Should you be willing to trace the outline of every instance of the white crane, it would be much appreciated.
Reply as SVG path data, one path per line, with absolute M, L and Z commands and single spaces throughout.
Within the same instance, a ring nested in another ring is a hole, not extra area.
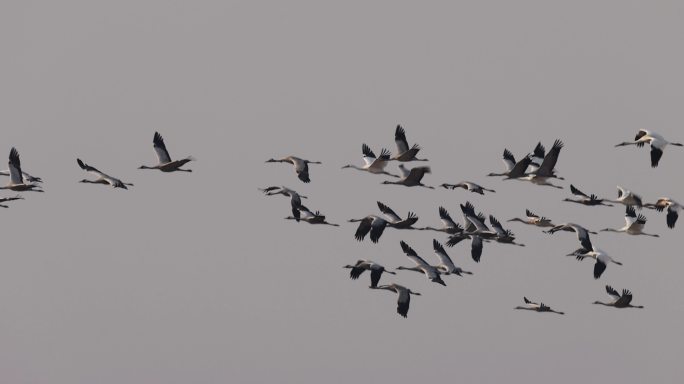
M 408 244 L 403 241 L 399 241 L 402 249 L 409 259 L 410 259 L 417 265 L 414 267 L 405 267 L 401 266 L 396 269 L 399 270 L 409 270 L 419 272 L 424 274 L 430 281 L 446 286 L 445 282 L 441 279 L 439 270 L 433 266 L 430 265 L 415 252 Z
M 79 182 L 83 183 L 100 184 L 105 184 L 110 185 L 115 188 L 128 189 L 127 186 L 135 186 L 131 183 L 126 183 L 117 178 L 108 175 L 89 165 L 85 163 L 80 159 L 77 158 L 77 162 L 80 168 L 99 177 L 95 180 L 84 179 Z
M 453 190 L 457 188 L 462 188 L 468 191 L 482 195 L 484 195 L 484 191 L 495 193 L 495 190 L 485 188 L 473 182 L 468 181 L 464 181 L 456 184 L 452 184 L 444 183 L 440 186 L 446 189 L 451 189 Z
M 412 212 L 408 212 L 406 219 L 403 219 L 396 214 L 391 208 L 379 201 L 377 203 L 379 209 L 383 214 L 390 227 L 397 229 L 419 229 L 412 226 L 417 222 L 419 218 L 416 214 Z
M 655 204 L 648 204 L 644 205 L 648 208 L 651 208 L 661 212 L 667 207 L 667 212 L 666 221 L 667 225 L 670 229 L 674 228 L 679 215 L 679 211 L 683 210 L 683 206 L 675 201 L 669 198 L 659 198 Z
M 182 169 L 181 167 L 187 163 L 196 159 L 191 156 L 178 160 L 172 160 L 166 147 L 163 138 L 159 132 L 155 132 L 153 139 L 153 146 L 158 160 L 158 164 L 151 166 L 142 165 L 138 169 L 156 169 L 165 172 L 172 172 L 176 171 L 193 172 L 189 169 Z
M 636 194 L 631 191 L 624 188 L 618 185 L 617 187 L 618 191 L 618 200 L 605 200 L 613 203 L 622 204 L 626 206 L 635 206 L 639 209 L 642 209 L 643 204 L 641 196 Z
M 548 306 L 542 303 L 536 303 L 531 301 L 525 297 L 524 298 L 525 306 L 518 306 L 513 309 L 520 310 L 529 310 L 539 312 L 546 312 L 559 314 L 564 316 L 564 312 L 555 311 Z
M 371 287 L 372 289 L 385 290 L 391 291 L 398 294 L 397 309 L 397 313 L 406 319 L 409 308 L 410 300 L 410 295 L 422 295 L 419 293 L 413 291 L 403 286 L 394 283 L 392 284 L 379 286 L 377 287 Z
M 370 271 L 371 288 L 377 288 L 380 279 L 383 273 L 387 273 L 395 275 L 396 273 L 388 270 L 383 266 L 370 260 L 366 260 L 360 259 L 353 265 L 347 265 L 342 268 L 351 269 L 350 274 L 350 278 L 354 280 L 358 279 L 361 275 L 366 270 Z
M 642 306 L 635 306 L 631 304 L 632 299 L 633 297 L 631 292 L 624 288 L 621 295 L 614 289 L 610 286 L 606 284 L 606 292 L 614 299 L 610 302 L 606 303 L 599 301 L 592 302 L 595 304 L 613 307 L 618 308 L 645 308 Z
M 410 171 L 400 164 L 399 167 L 403 175 L 401 179 L 397 181 L 383 181 L 382 184 L 390 184 L 403 185 L 408 187 L 419 186 L 431 189 L 435 188 L 431 186 L 424 185 L 421 181 L 425 174 L 431 173 L 431 168 L 426 166 L 416 167 L 412 168 Z
M 544 146 L 539 142 L 535 147 L 531 156 L 531 162 L 529 168 L 529 172 L 534 172 L 539 169 L 546 155 L 546 151 Z
M 7 189 L 20 192 L 27 191 L 44 192 L 39 186 L 30 182 L 26 183 L 21 168 L 19 152 L 12 146 L 9 156 L 9 163 L 10 180 L 8 184 L 0 189 Z
M 487 176 L 509 176 L 510 173 L 514 168 L 517 163 L 514 156 L 508 149 L 504 149 L 503 156 L 503 161 L 506 171 L 501 173 L 495 173 L 493 172 L 488 174 Z M 525 167 L 522 172 L 523 174 L 527 168 L 531 163 L 531 158 L 529 162 Z
M 388 224 L 388 221 L 381 217 L 374 215 L 369 215 L 361 219 L 351 219 L 347 222 L 360 222 L 355 233 L 355 239 L 359 241 L 363 241 L 366 235 L 370 232 L 370 238 L 373 243 L 377 243 L 385 229 Z
M 27 184 L 30 183 L 42 183 L 42 178 L 32 176 L 26 172 L 22 170 L 23 182 Z M 3 170 L 5 171 L 0 171 L 0 175 L 5 176 L 10 176 L 10 170 Z
M 448 212 L 444 207 L 440 206 L 439 211 L 440 218 L 443 224 L 441 228 L 428 227 L 418 228 L 421 230 L 430 230 L 447 233 L 452 235 L 462 233 L 464 228 L 460 226 L 460 224 L 454 222 Z
M 377 157 L 371 149 L 364 143 L 362 146 L 363 159 L 366 165 L 359 167 L 351 164 L 343 166 L 341 169 L 350 168 L 375 174 L 383 174 L 397 178 L 400 176 L 389 173 L 384 170 L 390 159 L 390 152 L 386 149 L 382 148 L 380 157 Z
M 9 208 L 7 205 L 1 204 L 7 202 L 12 201 L 25 199 L 22 196 L 18 195 L 13 197 L 0 198 L 0 207 L 5 208 Z
M 645 235 L 653 237 L 660 237 L 656 234 L 643 233 L 643 228 L 647 221 L 646 217 L 641 214 L 637 215 L 633 207 L 627 205 L 625 216 L 625 226 L 621 228 L 617 229 L 607 228 L 600 230 L 606 232 L 623 232 L 632 235 Z
M 514 218 L 507 221 L 510 222 L 520 222 L 529 225 L 540 227 L 552 227 L 556 226 L 551 222 L 551 220 L 545 217 L 537 215 L 532 212 L 528 209 L 526 209 L 526 218 L 524 219 L 518 218 Z
M 472 275 L 472 272 L 466 271 L 459 267 L 456 267 L 452 260 L 446 252 L 444 248 L 440 242 L 433 238 L 433 248 L 435 253 L 440 260 L 440 264 L 436 266 L 439 272 L 446 275 L 453 274 L 460 276 L 464 274 Z
M 414 144 L 410 149 L 407 141 L 404 128 L 398 125 L 395 131 L 395 141 L 398 151 L 396 156 L 390 159 L 395 160 L 402 162 L 415 161 L 427 161 L 427 159 L 422 159 L 416 158 L 417 153 L 421 150 L 420 146 L 418 144 Z
M 635 137 L 634 141 L 629 142 L 625 142 L 615 145 L 615 147 L 634 145 L 638 147 L 643 147 L 646 143 L 650 144 L 651 150 L 650 154 L 651 160 L 651 165 L 653 168 L 657 167 L 667 145 L 672 145 L 682 147 L 684 144 L 680 143 L 673 143 L 668 141 L 661 135 L 652 131 L 642 129 L 638 131 L 637 135 Z
M 599 199 L 595 194 L 588 195 L 584 193 L 571 184 L 570 186 L 571 192 L 574 196 L 579 196 L 579 198 L 573 199 L 569 198 L 565 198 L 563 201 L 576 203 L 589 206 L 595 206 L 599 205 L 608 206 L 612 207 L 614 205 L 604 203 L 605 199 Z
M 622 263 L 615 260 L 611 257 L 605 252 L 595 247 L 590 250 L 583 248 L 578 249 L 572 253 L 566 256 L 573 256 L 577 258 L 580 262 L 586 258 L 592 258 L 596 261 L 594 267 L 593 275 L 595 279 L 599 279 L 603 273 L 606 269 L 609 263 L 614 263 L 618 265 L 623 265 Z

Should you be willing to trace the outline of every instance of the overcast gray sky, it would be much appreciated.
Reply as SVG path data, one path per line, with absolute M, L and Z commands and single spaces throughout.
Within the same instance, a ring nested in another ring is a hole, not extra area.
M 575 221 L 594 229 L 623 226 L 623 208 L 589 208 L 560 202 L 569 192 L 483 176 L 502 169 L 500 157 L 505 146 L 520 157 L 541 140 L 549 148 L 556 137 L 566 142 L 557 169 L 570 182 L 589 192 L 613 198 L 617 183 L 642 194 L 648 202 L 665 195 L 684 200 L 681 172 L 684 150 L 668 148 L 658 169 L 651 169 L 647 149 L 612 148 L 643 128 L 656 130 L 674 141 L 683 141 L 684 54 L 681 48 L 683 5 L 677 2 L 577 1 L 347 2 L 123 1 L 7 1 L 0 3 L 0 154 L 16 145 L 26 171 L 44 178 L 46 194 L 31 193 L 0 213 L 4 242 L 0 265 L 0 378 L 15 384 L 281 383 L 418 382 L 675 382 L 683 376 L 682 320 L 680 228 L 667 230 L 664 214 L 647 211 L 647 230 L 663 235 L 657 239 L 602 233 L 593 241 L 620 261 L 595 282 L 591 264 L 562 256 L 578 246 L 573 234 L 546 235 L 522 225 L 509 225 L 526 248 L 486 243 L 481 264 L 471 261 L 467 242 L 448 250 L 455 261 L 475 276 L 446 278 L 445 288 L 409 271 L 390 278 L 424 294 L 412 300 L 408 320 L 398 317 L 393 293 L 369 291 L 367 277 L 351 282 L 342 266 L 366 257 L 391 267 L 409 265 L 398 244 L 403 239 L 431 262 L 433 233 L 386 230 L 378 245 L 353 240 L 355 226 L 345 221 L 376 212 L 379 199 L 404 216 L 409 209 L 420 215 L 419 225 L 438 225 L 437 206 L 444 205 L 460 221 L 458 204 L 470 199 L 477 209 L 506 220 L 531 209 L 558 222 Z M 399 122 L 406 128 L 409 141 L 420 144 L 434 171 L 423 180 L 430 185 L 469 179 L 498 191 L 483 197 L 463 191 L 430 190 L 381 185 L 382 177 L 339 168 L 346 163 L 359 164 L 361 143 L 394 151 L 393 132 Z M 255 188 L 283 184 L 309 196 L 306 205 L 323 212 L 341 228 L 311 226 L 283 220 L 290 212 L 286 198 L 264 198 Z M 191 174 L 164 174 L 135 168 L 156 162 L 151 141 L 155 129 L 163 134 L 172 157 L 195 156 Z M 74 162 L 77 157 L 136 186 L 127 191 L 76 183 L 85 175 Z M 604 285 L 631 289 L 644 310 L 619 310 L 591 305 L 594 300 L 607 300 Z M 293 154 L 325 164 L 311 167 L 311 184 L 302 184 L 286 164 L 263 164 L 265 159 Z M 564 316 L 513 311 L 525 295 L 568 313 Z

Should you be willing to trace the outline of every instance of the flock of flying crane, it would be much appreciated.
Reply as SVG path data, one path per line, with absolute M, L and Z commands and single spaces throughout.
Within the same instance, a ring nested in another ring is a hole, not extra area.
M 18 150 L 13 147 L 10 151 L 8 164 L 10 169 L 4 171 L 0 171 L 0 175 L 9 176 L 10 180 L 8 184 L 0 188 L 20 192 L 30 191 L 39 192 L 44 192 L 41 185 L 43 181 L 41 177 L 35 177 L 22 170 L 20 158 Z M 142 165 L 138 169 L 155 169 L 165 172 L 171 172 L 178 171 L 191 172 L 191 170 L 180 168 L 185 164 L 195 159 L 191 156 L 177 160 L 172 160 L 167 150 L 162 136 L 156 131 L 153 138 L 153 146 L 158 159 L 158 164 L 151 166 Z M 101 171 L 85 163 L 77 157 L 77 165 L 82 169 L 97 176 L 95 180 L 84 179 L 79 182 L 83 183 L 102 184 L 110 185 L 115 188 L 128 189 L 127 186 L 133 186 L 133 184 L 124 182 Z M 0 198 L 0 203 L 24 199 L 20 194 L 14 197 Z M 0 207 L 8 208 L 8 205 L 0 205 Z
M 368 234 L 372 243 L 378 243 L 386 227 L 403 230 L 437 231 L 449 235 L 445 243 L 449 248 L 465 240 L 471 240 L 471 257 L 476 262 L 480 262 L 484 243 L 495 242 L 520 246 L 511 230 L 505 228 L 495 216 L 476 212 L 470 201 L 460 205 L 463 218 L 463 225 L 456 223 L 444 207 L 439 207 L 439 216 L 444 226 L 438 228 L 428 227 L 414 227 L 419 217 L 410 211 L 404 219 L 379 200 L 377 204 L 381 215 L 371 214 L 363 218 L 347 220 L 359 224 L 353 237 L 362 242 Z M 367 144 L 362 144 L 364 166 L 348 165 L 341 167 L 392 177 L 399 180 L 386 180 L 381 183 L 435 189 L 422 183 L 423 177 L 431 172 L 429 166 L 419 166 L 408 170 L 401 162 L 428 161 L 416 157 L 421 149 L 417 144 L 409 146 L 404 129 L 398 125 L 394 134 L 398 153 L 394 156 L 386 149 L 382 148 L 379 158 Z M 625 225 L 619 229 L 607 228 L 600 231 L 622 232 L 632 235 L 660 236 L 642 232 L 647 220 L 645 216 L 637 213 L 635 209 L 650 208 L 660 212 L 667 210 L 666 223 L 669 228 L 674 228 L 682 205 L 669 198 L 660 198 L 654 203 L 644 203 L 638 194 L 618 186 L 618 199 L 611 200 L 584 193 L 574 186 L 569 185 L 573 198 L 565 198 L 564 201 L 590 206 L 612 206 L 616 204 L 625 206 Z M 500 173 L 491 173 L 487 175 L 531 182 L 538 185 L 562 189 L 563 187 L 551 183 L 551 179 L 565 180 L 556 174 L 555 167 L 564 144 L 557 139 L 548 153 L 540 142 L 532 152 L 518 161 L 508 149 L 504 149 L 503 158 L 506 170 Z M 545 233 L 552 234 L 561 231 L 575 232 L 581 246 L 566 256 L 574 256 L 577 260 L 594 259 L 593 277 L 599 279 L 610 263 L 622 265 L 592 243 L 589 234 L 597 234 L 578 224 L 572 223 L 555 224 L 549 219 L 526 210 L 526 217 L 507 220 L 547 229 Z M 407 270 L 422 273 L 432 282 L 445 286 L 442 275 L 469 275 L 473 273 L 456 266 L 440 241 L 433 239 L 433 249 L 440 263 L 434 266 L 421 257 L 405 241 L 400 241 L 401 249 L 411 261 L 415 263 L 414 267 L 399 266 L 395 270 Z M 343 267 L 351 270 L 349 278 L 356 280 L 366 271 L 370 272 L 370 289 L 393 291 L 398 294 L 397 311 L 403 317 L 407 316 L 411 296 L 421 294 L 396 283 L 378 285 L 384 273 L 396 275 L 394 271 L 370 260 L 359 260 L 354 264 Z M 303 205 L 302 200 L 308 198 L 285 186 L 272 186 L 260 190 L 267 196 L 282 195 L 289 197 L 292 215 L 285 219 L 325 225 L 340 226 L 326 221 L 326 216 Z M 671 143 L 655 132 L 640 129 L 633 141 L 619 143 L 616 147 L 635 145 L 640 148 L 649 143 L 652 168 L 657 167 L 667 145 L 684 146 L 680 143 Z M 293 156 L 288 156 L 280 159 L 268 159 L 267 163 L 279 162 L 291 164 L 298 178 L 305 183 L 310 183 L 309 164 L 322 164 Z M 606 284 L 606 291 L 613 299 L 608 302 L 595 301 L 596 304 L 620 308 L 644 308 L 632 304 L 632 293 L 625 288 L 621 293 Z M 454 184 L 443 183 L 439 186 L 448 189 L 460 188 L 483 195 L 496 192 L 470 181 L 464 181 Z M 563 314 L 542 303 L 533 302 L 524 296 L 525 305 L 514 309 Z M 391 161 L 398 161 L 401 175 L 396 175 L 384 170 Z

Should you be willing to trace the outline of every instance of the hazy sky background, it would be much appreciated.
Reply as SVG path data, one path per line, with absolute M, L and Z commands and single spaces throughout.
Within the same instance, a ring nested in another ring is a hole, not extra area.
M 684 225 L 667 230 L 665 215 L 646 210 L 648 231 L 662 234 L 660 239 L 607 233 L 593 241 L 625 266 L 610 265 L 600 281 L 593 280 L 591 264 L 562 256 L 579 246 L 573 234 L 544 235 L 538 228 L 509 224 L 526 248 L 486 243 L 481 264 L 471 261 L 468 242 L 448 250 L 456 263 L 476 274 L 462 278 L 447 275 L 445 288 L 409 271 L 382 280 L 397 281 L 423 294 L 413 299 L 407 320 L 396 315 L 396 295 L 368 290 L 368 276 L 352 282 L 342 266 L 366 257 L 390 267 L 410 264 L 398 245 L 402 238 L 433 263 L 432 238 L 447 239 L 436 233 L 387 230 L 378 245 L 353 240 L 355 226 L 345 221 L 376 212 L 379 199 L 401 214 L 417 211 L 420 225 L 440 225 L 436 207 L 443 205 L 460 221 L 458 204 L 470 200 L 478 209 L 506 221 L 529 208 L 558 222 L 575 221 L 594 229 L 623 226 L 624 208 L 586 207 L 561 202 L 570 192 L 483 176 L 503 168 L 500 157 L 505 147 L 520 157 L 540 140 L 549 148 L 556 137 L 566 142 L 557 169 L 568 180 L 587 192 L 615 199 L 617 183 L 642 194 L 648 202 L 665 195 L 684 201 L 681 148 L 667 148 L 659 168 L 651 170 L 648 149 L 612 148 L 645 127 L 676 141 L 684 141 L 683 5 L 677 2 L 581 1 L 344 2 L 128 1 L 7 1 L 0 3 L 0 155 L 17 146 L 26 171 L 44 178 L 46 194 L 30 193 L 0 213 L 4 243 L 0 263 L 0 381 L 14 384 L 442 382 L 669 383 L 684 377 L 681 323 L 684 319 L 679 241 Z M 394 151 L 393 132 L 399 122 L 406 128 L 409 141 L 420 144 L 434 171 L 423 180 L 432 185 L 468 179 L 498 190 L 484 197 L 466 192 L 379 185 L 386 178 L 339 168 L 361 162 L 361 143 Z M 256 187 L 283 184 L 309 196 L 306 206 L 323 211 L 340 229 L 285 221 L 290 209 L 286 197 L 264 198 Z M 167 174 L 135 168 L 156 163 L 151 143 L 155 129 L 163 134 L 172 157 L 195 156 L 191 174 Z M 86 175 L 76 165 L 77 157 L 136 186 L 127 191 L 76 183 Z M 591 305 L 594 300 L 608 300 L 604 285 L 631 289 L 644 310 L 619 310 Z M 265 159 L 292 154 L 325 163 L 311 168 L 311 184 L 302 184 L 287 164 L 264 164 Z M 525 297 L 546 302 L 566 316 L 512 310 Z

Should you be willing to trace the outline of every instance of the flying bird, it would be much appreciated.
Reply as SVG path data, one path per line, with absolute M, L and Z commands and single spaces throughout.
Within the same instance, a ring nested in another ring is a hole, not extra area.
M 532 159 L 530 155 L 528 155 L 522 160 L 515 164 L 513 168 L 505 179 L 516 179 L 529 181 L 537 185 L 548 186 L 560 189 L 563 187 L 552 184 L 548 180 L 552 178 L 563 180 L 563 178 L 556 175 L 555 168 L 560 152 L 564 145 L 562 141 L 556 140 L 552 148 L 545 156 L 539 167 L 532 171 L 528 172 L 527 169 L 532 163 Z
M 510 222 L 520 222 L 529 225 L 540 227 L 552 227 L 556 226 L 550 220 L 545 217 L 537 215 L 526 208 L 526 218 L 524 219 L 518 218 L 514 218 L 507 221 Z
M 377 203 L 379 209 L 383 214 L 390 227 L 397 229 L 419 229 L 412 226 L 418 221 L 418 216 L 412 212 L 408 212 L 406 219 L 403 219 L 396 214 L 391 208 L 379 201 Z
M 595 301 L 593 304 L 608 306 L 618 308 L 645 308 L 642 306 L 635 306 L 631 304 L 632 298 L 632 294 L 628 289 L 623 289 L 622 294 L 620 294 L 614 289 L 610 286 L 606 284 L 606 292 L 614 299 L 610 302 L 606 303 L 599 301 Z
M 584 193 L 571 184 L 570 187 L 572 194 L 580 198 L 573 199 L 569 198 L 565 198 L 563 201 L 576 203 L 589 206 L 595 206 L 599 205 L 608 206 L 612 207 L 614 205 L 604 203 L 605 199 L 599 199 L 595 194 L 588 195 Z
M 341 169 L 350 168 L 375 174 L 383 174 L 397 178 L 400 176 L 389 173 L 384 170 L 390 159 L 390 152 L 386 149 L 382 148 L 380 157 L 377 157 L 373 151 L 364 143 L 362 146 L 363 159 L 366 165 L 359 167 L 351 164 L 343 166 Z
M 613 203 L 622 204 L 626 206 L 635 206 L 639 209 L 641 209 L 643 205 L 643 201 L 640 195 L 638 195 L 629 190 L 626 189 L 618 185 L 617 187 L 618 191 L 618 200 L 605 200 Z
M 388 224 L 388 221 L 381 217 L 374 215 L 369 215 L 361 219 L 351 219 L 347 222 L 360 222 L 355 233 L 355 239 L 359 241 L 363 241 L 366 235 L 370 234 L 370 238 L 373 243 L 377 243 L 385 229 Z
M 499 221 L 492 215 L 489 216 L 490 223 L 496 234 L 494 240 L 500 243 L 509 244 L 520 246 L 525 246 L 524 244 L 516 243 L 515 240 L 515 235 L 509 229 L 504 229 Z
M 531 301 L 525 297 L 524 298 L 525 306 L 518 306 L 513 309 L 520 310 L 529 310 L 539 312 L 546 312 L 559 314 L 564 316 L 564 312 L 555 311 L 548 306 L 542 303 L 536 303 Z
M 515 168 L 516 162 L 514 155 L 507 149 L 504 149 L 503 156 L 503 161 L 506 171 L 499 173 L 495 173 L 493 172 L 488 174 L 487 176 L 508 176 L 510 172 Z M 532 161 L 531 157 L 529 162 L 523 171 L 524 172 Z
M 193 172 L 189 169 L 182 169 L 181 167 L 187 163 L 196 159 L 191 156 L 178 160 L 172 160 L 166 147 L 163 138 L 159 132 L 155 132 L 153 139 L 153 146 L 158 160 L 158 164 L 151 166 L 142 165 L 138 169 L 157 169 L 163 172 L 172 172 L 176 171 Z
M 290 220 L 296 220 L 298 223 L 300 220 L 311 224 L 317 224 L 334 226 L 336 227 L 340 225 L 336 224 L 330 223 L 325 220 L 326 216 L 322 214 L 318 211 L 313 212 L 306 207 L 302 205 L 298 206 L 299 215 L 295 215 L 286 217 L 285 219 Z
M 679 211 L 683 210 L 683 206 L 675 201 L 669 198 L 659 198 L 655 204 L 648 204 L 644 205 L 648 208 L 651 208 L 661 212 L 667 207 L 667 212 L 666 221 L 667 225 L 670 229 L 674 228 L 679 215 Z
M 294 165 L 294 170 L 297 175 L 299 179 L 305 183 L 309 183 L 310 181 L 308 164 L 321 164 L 321 162 L 315 161 L 311 161 L 303 159 L 293 156 L 288 156 L 284 158 L 278 159 L 271 158 L 265 162 L 270 163 L 276 162 L 287 163 Z
M 115 188 L 128 189 L 127 186 L 135 186 L 131 183 L 125 183 L 119 179 L 108 175 L 89 165 L 83 162 L 81 159 L 77 158 L 77 162 L 80 168 L 84 170 L 97 176 L 98 177 L 96 180 L 92 180 L 84 179 L 79 182 L 83 183 L 100 184 L 105 184 L 110 185 Z
M 594 267 L 593 275 L 595 279 L 599 279 L 606 269 L 609 263 L 614 263 L 618 265 L 624 265 L 620 262 L 616 261 L 605 252 L 599 249 L 595 248 L 588 250 L 584 248 L 580 248 L 566 256 L 573 256 L 577 258 L 580 262 L 586 258 L 592 258 L 596 260 Z
M 650 144 L 651 150 L 650 154 L 651 160 L 651 166 L 656 169 L 667 145 L 672 145 L 682 147 L 684 144 L 680 143 L 675 143 L 667 141 L 663 136 L 652 131 L 642 129 L 638 131 L 637 135 L 635 137 L 634 141 L 629 142 L 625 142 L 615 145 L 615 147 L 634 145 L 638 147 L 643 147 L 646 143 Z
M 401 266 L 396 269 L 399 270 L 409 270 L 419 272 L 424 274 L 430 281 L 446 286 L 445 282 L 441 279 L 439 270 L 433 266 L 430 265 L 415 252 L 408 244 L 403 241 L 399 241 L 402 249 L 409 259 L 410 259 L 417 265 L 414 267 L 405 267 Z
M 301 195 L 295 191 L 286 187 L 282 186 L 270 186 L 260 190 L 267 196 L 272 196 L 280 194 L 291 198 L 291 205 L 293 217 L 298 221 L 300 218 L 300 208 L 302 205 L 301 199 L 308 197 Z
M 409 308 L 410 300 L 410 295 L 421 295 L 420 293 L 411 291 L 411 290 L 403 286 L 394 283 L 392 284 L 379 286 L 377 287 L 371 287 L 372 289 L 387 290 L 394 292 L 398 294 L 397 309 L 397 313 L 406 319 Z
M 466 271 L 459 267 L 455 266 L 455 265 L 440 242 L 433 238 L 433 248 L 435 253 L 440 260 L 440 264 L 434 267 L 441 273 L 445 275 L 454 274 L 460 276 L 464 274 L 472 275 L 472 272 Z
M 617 229 L 607 228 L 600 230 L 607 232 L 623 232 L 632 235 L 645 235 L 653 237 L 660 237 L 656 234 L 643 233 L 643 228 L 647 220 L 645 216 L 641 214 L 637 215 L 633 207 L 631 206 L 627 206 L 625 216 L 625 226 L 621 228 Z
M 475 183 L 468 181 L 464 181 L 456 184 L 450 184 L 444 183 L 440 186 L 446 189 L 451 189 L 453 190 L 457 188 L 461 188 L 467 190 L 471 192 L 476 193 L 483 195 L 485 191 L 494 193 L 495 190 L 485 188 Z
M 30 183 L 41 183 L 43 182 L 42 178 L 32 176 L 26 172 L 22 170 L 23 182 L 27 184 Z M 10 170 L 3 170 L 5 171 L 0 171 L 0 175 L 5 176 L 10 176 Z
M 388 270 L 383 266 L 372 261 L 368 260 L 361 260 L 363 259 L 357 261 L 354 265 L 347 265 L 342 268 L 350 269 L 350 278 L 354 280 L 358 279 L 361 275 L 366 270 L 370 271 L 371 288 L 377 288 L 380 279 L 383 273 L 387 273 L 395 275 L 396 273 Z
M 395 160 L 402 162 L 415 161 L 427 161 L 427 159 L 420 159 L 415 157 L 421 149 L 419 145 L 415 143 L 410 149 L 407 141 L 404 128 L 399 125 L 397 125 L 395 132 L 395 142 L 398 150 L 397 155 L 390 159 Z
M 584 250 L 592 250 L 593 246 L 590 239 L 589 233 L 593 233 L 580 225 L 572 223 L 565 223 L 556 226 L 545 232 L 548 233 L 553 234 L 560 230 L 564 231 L 575 232 Z
M 452 235 L 461 233 L 464 231 L 460 224 L 454 222 L 448 212 L 444 207 L 440 206 L 439 211 L 440 218 L 443 224 L 441 228 L 428 227 L 418 228 L 421 230 L 430 230 L 447 233 Z
M 419 186 L 431 189 L 435 188 L 431 186 L 424 185 L 421 181 L 425 174 L 431 173 L 431 168 L 426 166 L 416 167 L 412 168 L 410 171 L 400 164 L 399 167 L 403 175 L 401 179 L 397 181 L 383 181 L 382 184 L 390 184 L 403 185 L 408 187 Z
M 31 182 L 26 183 L 21 168 L 20 156 L 16 148 L 12 147 L 9 156 L 9 163 L 10 180 L 8 184 L 0 189 L 7 189 L 19 192 L 27 191 L 44 192 L 39 186 Z

